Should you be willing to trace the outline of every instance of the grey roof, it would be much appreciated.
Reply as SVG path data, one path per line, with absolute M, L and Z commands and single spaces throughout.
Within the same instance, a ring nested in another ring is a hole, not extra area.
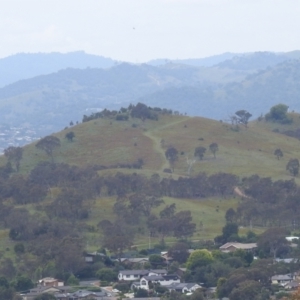
M 145 275 L 149 274 L 149 271 L 147 270 L 122 270 L 118 272 L 124 275 Z
M 30 288 L 30 293 L 41 293 L 49 289 L 56 289 L 57 291 L 61 291 L 60 287 L 50 286 L 38 286 L 38 287 L 31 289 Z
M 177 275 L 165 275 L 159 276 L 160 275 L 156 276 L 144 276 L 143 278 L 147 280 L 148 281 L 169 280 L 178 280 L 179 278 L 179 276 Z
M 293 281 L 288 283 L 287 283 L 285 287 L 289 287 L 293 288 L 298 287 L 300 286 L 300 282 L 298 281 Z
M 196 285 L 202 286 L 200 284 L 194 283 L 173 283 L 167 286 L 166 287 L 170 289 L 178 289 L 182 290 L 183 288 L 187 288 L 189 289 Z
M 221 250 L 225 250 L 231 246 L 232 246 L 237 249 L 249 250 L 252 249 L 257 248 L 257 244 L 255 243 L 243 243 L 233 242 L 229 242 L 225 244 L 220 247 Z
M 163 269 L 156 269 L 154 270 L 149 270 L 149 273 L 163 274 L 167 274 L 167 270 Z
M 167 270 L 163 269 L 159 269 L 155 270 L 122 270 L 118 272 L 124 275 L 138 275 L 145 276 L 149 274 L 151 271 L 151 273 L 160 274 L 167 274 Z
M 87 255 L 94 256 L 99 256 L 106 257 L 106 255 L 102 253 L 98 252 L 94 251 L 96 252 L 91 252 L 87 253 Z
M 291 280 L 292 278 L 293 277 L 289 274 L 284 274 L 286 275 L 275 275 L 271 277 L 271 280 Z
M 163 276 L 159 276 L 153 275 L 151 276 L 144 276 L 143 278 L 147 280 L 148 281 L 153 281 L 164 280 Z
M 294 258 L 288 258 L 282 259 L 276 258 L 275 260 L 276 262 L 289 263 L 295 263 L 299 261 L 298 259 Z
M 80 297 L 78 298 L 83 297 L 81 298 L 91 295 L 98 297 L 106 296 L 108 294 L 105 292 L 93 292 L 85 290 L 80 290 L 72 294 L 72 297 Z
M 120 258 L 121 263 L 122 262 L 127 261 L 134 263 L 147 262 L 149 261 L 149 258 L 147 257 L 143 258 Z

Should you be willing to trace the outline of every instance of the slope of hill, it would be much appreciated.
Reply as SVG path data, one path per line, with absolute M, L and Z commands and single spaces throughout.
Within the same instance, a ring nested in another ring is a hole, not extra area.
M 158 59 L 149 61 L 148 64 L 156 66 L 163 65 L 171 62 L 177 64 L 182 64 L 194 66 L 210 67 L 214 66 L 227 67 L 235 69 L 244 70 L 263 69 L 269 66 L 272 66 L 284 61 L 292 59 L 300 59 L 300 51 L 296 50 L 295 51 L 278 53 L 272 52 L 261 52 L 239 53 L 231 53 L 229 52 L 218 55 L 202 58 L 196 59 L 177 59 L 173 60 L 167 59 Z
M 290 158 L 299 158 L 298 147 L 299 141 L 280 132 L 298 129 L 300 125 L 299 114 L 291 114 L 294 123 L 284 125 L 262 121 L 249 122 L 248 129 L 241 125 L 238 130 L 229 124 L 200 117 L 189 117 L 160 111 L 157 119 L 140 118 L 129 116 L 127 120 L 117 121 L 116 115 L 109 115 L 107 111 L 107 116 L 93 119 L 54 134 L 60 141 L 61 145 L 52 151 L 55 164 L 51 164 L 51 158 L 46 152 L 36 147 L 36 143 L 25 146 L 19 173 L 12 172 L 8 178 L 4 173 L 12 171 L 5 167 L 7 160 L 4 156 L 0 157 L 0 170 L 1 202 L 0 245 L 4 248 L 12 248 L 18 243 L 24 243 L 26 247 L 26 254 L 34 258 L 48 248 L 49 242 L 59 246 L 61 241 L 68 243 L 68 239 L 60 238 L 60 234 L 81 237 L 87 246 L 80 248 L 89 251 L 98 250 L 103 244 L 102 221 L 106 220 L 103 224 L 115 221 L 117 217 L 126 218 L 122 213 L 131 207 L 125 205 L 132 195 L 142 195 L 142 200 L 148 195 L 162 198 L 164 203 L 152 209 L 152 213 L 158 216 L 162 208 L 175 204 L 178 212 L 189 210 L 195 224 L 195 231 L 191 239 L 195 241 L 212 239 L 219 234 L 225 223 L 225 212 L 230 208 L 236 209 L 247 202 L 234 194 L 235 186 L 246 189 L 247 178 L 253 181 L 260 176 L 280 180 L 280 184 L 286 189 L 293 186 L 292 176 L 286 169 L 286 165 Z M 135 238 L 133 242 L 139 249 L 149 247 L 148 215 L 137 215 L 137 201 L 130 212 L 125 228 L 127 235 L 133 234 Z M 178 158 L 172 166 L 166 157 L 166 151 L 171 146 L 178 150 Z M 203 159 L 193 161 L 190 176 L 187 171 L 194 158 L 194 152 L 197 147 L 206 147 Z M 60 255 L 59 247 L 54 249 L 54 256 L 41 256 L 44 263 Z M 285 155 L 279 161 L 273 153 L 279 147 Z M 212 143 L 218 143 L 218 150 L 215 157 L 209 149 Z M 161 235 L 155 233 L 151 238 L 152 245 L 161 241 Z M 11 252 L 3 251 L 2 259 L 15 258 Z M 176 240 L 170 232 L 164 239 L 168 244 Z M 72 141 L 66 138 L 66 134 L 72 131 L 75 135 Z M 143 161 L 142 168 L 133 166 L 137 161 Z M 249 229 L 247 221 L 242 232 L 246 233 Z M 131 111 L 127 109 L 117 115 L 124 115 Z M 295 183 L 300 184 L 300 178 L 295 176 Z M 174 167 L 173 174 L 165 170 Z M 262 228 L 254 228 L 257 232 L 261 232 Z M 67 246 L 72 247 L 72 238 Z M 249 202 L 258 203 L 251 198 Z
M 66 68 L 78 68 L 82 69 L 89 68 L 108 68 L 114 65 L 115 62 L 112 59 L 94 55 L 84 53 L 83 51 L 78 51 L 64 54 L 60 53 L 21 53 L 0 59 L 0 88 L 6 85 L 22 80 L 42 75 L 53 73 Z
M 239 53 L 232 53 L 228 52 L 218 55 L 210 56 L 210 57 L 190 59 L 178 59 L 172 60 L 165 58 L 167 59 L 157 59 L 149 61 L 147 64 L 155 66 L 158 66 L 163 65 L 170 62 L 177 64 L 182 64 L 200 67 L 210 67 L 218 64 L 224 61 L 232 59 L 232 58 L 244 55 L 245 54 Z

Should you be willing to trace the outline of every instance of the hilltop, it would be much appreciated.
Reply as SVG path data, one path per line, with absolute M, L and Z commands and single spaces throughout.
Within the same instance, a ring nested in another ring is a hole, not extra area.
M 289 179 L 290 175 L 285 171 L 285 164 L 291 157 L 297 157 L 298 140 L 280 133 L 289 130 L 300 128 L 300 122 L 299 115 L 295 113 L 291 116 L 295 122 L 286 125 L 255 120 L 249 123 L 247 128 L 241 125 L 238 131 L 230 124 L 201 117 L 191 117 L 180 115 L 168 114 L 159 116 L 158 120 L 142 120 L 138 118 L 129 118 L 129 120 L 118 121 L 114 118 L 99 118 L 73 126 L 54 135 L 61 139 L 61 146 L 55 157 L 56 162 L 62 162 L 79 166 L 98 164 L 104 166 L 133 163 L 139 159 L 145 161 L 141 172 L 150 174 L 156 172 L 163 176 L 163 169 L 169 166 L 164 153 L 170 145 L 174 147 L 179 151 L 179 158 L 175 165 L 175 175 L 186 176 L 188 167 L 186 159 L 193 157 L 195 148 L 201 145 L 207 149 L 203 160 L 194 164 L 193 169 L 194 174 L 205 171 L 209 174 L 220 172 L 232 173 L 240 177 L 255 174 L 274 178 Z M 47 160 L 47 156 L 32 144 L 25 147 L 21 171 L 28 172 L 39 160 Z M 273 151 L 277 148 L 281 148 L 285 155 L 283 161 L 277 161 Z M 219 149 L 215 159 L 209 149 L 209 145 L 214 142 L 218 143 Z M 65 137 L 66 133 L 72 131 L 75 135 L 74 142 L 68 141 Z
M 20 53 L 3 58 L 0 59 L 0 88 L 18 81 L 42 75 L 53 73 L 66 68 L 77 68 L 81 69 L 90 68 L 108 68 L 113 66 L 115 62 L 112 59 L 94 55 L 88 54 L 82 51 L 76 51 L 78 52 L 62 53 Z

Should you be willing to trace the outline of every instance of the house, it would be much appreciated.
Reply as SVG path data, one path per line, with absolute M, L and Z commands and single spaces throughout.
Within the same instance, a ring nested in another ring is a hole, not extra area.
M 219 248 L 222 252 L 226 253 L 233 252 L 240 249 L 243 250 L 248 251 L 252 251 L 257 248 L 257 244 L 255 243 L 243 243 L 233 242 L 229 242 L 223 245 Z
M 85 258 L 85 262 L 90 263 L 92 263 L 101 259 L 101 258 L 105 258 L 108 257 L 104 254 L 99 252 L 89 252 L 91 253 L 86 253 Z
M 280 263 L 298 263 L 299 261 L 299 259 L 293 258 L 287 258 L 283 259 L 277 258 L 276 257 L 275 262 Z
M 57 279 L 51 277 L 47 277 L 42 279 L 41 279 L 38 281 L 39 285 L 44 286 L 51 287 L 64 286 L 64 282 L 60 281 Z
M 126 281 L 131 281 L 138 280 L 142 277 L 149 274 L 149 271 L 147 270 L 121 270 L 123 271 L 119 271 L 118 278 L 119 281 L 123 280 Z
M 71 294 L 69 299 L 75 300 L 84 299 L 103 299 L 101 298 L 107 296 L 107 292 L 93 292 L 85 290 L 80 290 L 76 292 Z
M 166 286 L 170 291 L 172 290 L 183 293 L 192 293 L 198 289 L 202 288 L 201 286 L 196 283 L 172 283 L 171 285 L 167 286 Z
M 42 286 L 32 289 L 30 289 L 29 293 L 23 294 L 21 294 L 22 299 L 25 300 L 31 300 L 38 296 L 39 295 L 45 293 L 49 293 L 53 294 L 55 293 L 59 293 L 61 292 L 59 288 L 55 287 L 43 287 Z
M 289 290 L 294 289 L 298 289 L 300 286 L 300 282 L 295 280 L 294 280 L 290 282 L 285 285 L 284 288 Z
M 153 275 L 151 276 L 146 276 L 142 277 L 140 281 L 138 286 L 135 286 L 135 288 L 140 288 L 148 290 L 151 288 L 151 283 L 157 283 L 161 285 L 162 286 L 168 286 L 174 283 L 180 283 L 180 279 L 178 275 Z
M 65 297 L 62 295 L 66 295 L 69 296 L 69 293 L 72 289 L 72 287 L 68 286 L 61 286 L 57 287 L 49 286 L 39 286 L 35 288 L 29 290 L 29 293 L 23 294 L 21 295 L 23 300 L 31 300 L 38 296 L 39 295 L 46 293 L 52 294 L 56 296 L 59 295 L 62 297 L 57 299 L 63 299 L 70 299 Z
M 286 239 L 288 242 L 292 242 L 296 240 L 299 240 L 299 237 L 295 236 L 288 236 L 290 237 L 286 237 Z
M 187 270 L 187 268 L 178 268 L 176 272 L 176 273 L 179 277 L 183 277 Z
M 288 283 L 292 282 L 294 279 L 294 275 L 290 274 L 286 274 L 284 275 L 275 275 L 271 277 L 271 280 L 272 284 L 277 284 L 281 286 L 285 286 Z
M 149 258 L 147 257 L 145 258 L 121 258 L 117 261 L 119 261 L 124 264 L 139 264 L 144 265 L 144 264 L 149 262 Z
M 168 270 L 162 269 L 159 270 L 125 270 L 119 271 L 118 278 L 119 281 L 123 280 L 128 281 L 135 281 L 140 280 L 143 276 L 147 276 L 166 275 Z

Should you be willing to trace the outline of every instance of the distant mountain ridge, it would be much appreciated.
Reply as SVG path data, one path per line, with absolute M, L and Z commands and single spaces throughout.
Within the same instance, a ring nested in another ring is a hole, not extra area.
M 131 103 L 142 102 L 153 107 L 163 107 L 175 110 L 193 116 L 201 116 L 218 120 L 225 120 L 236 111 L 240 109 L 246 109 L 255 117 L 267 112 L 271 106 L 281 102 L 289 105 L 292 110 L 300 111 L 300 88 L 299 84 L 300 76 L 300 51 L 279 54 L 260 52 L 247 54 L 221 62 L 212 67 L 199 67 L 171 62 L 158 66 L 144 64 L 112 63 L 114 67 L 106 68 L 69 68 L 53 73 L 15 82 L 0 89 L 0 126 L 11 127 L 33 128 L 39 137 L 59 130 L 69 125 L 70 121 L 81 121 L 83 116 L 105 108 L 118 110 L 123 106 L 127 106 Z
M 111 67 L 115 64 L 114 60 L 100 56 L 88 54 L 82 51 L 77 51 L 64 54 L 60 53 L 21 53 L 0 59 L 0 87 L 4 87 L 4 86 L 20 80 L 27 79 L 37 76 L 53 73 L 66 68 L 77 68 L 84 69 L 89 67 L 92 68 L 107 68 Z
M 245 109 L 252 113 L 254 117 L 258 117 L 259 115 L 268 111 L 270 107 L 279 103 L 284 103 L 290 107 L 290 110 L 300 111 L 300 60 L 289 60 L 272 67 L 270 67 L 247 76 L 243 81 L 229 83 L 222 86 L 214 87 L 193 86 L 177 87 L 173 87 L 144 96 L 137 100 L 152 105 L 156 105 L 160 103 L 165 107 L 185 112 L 189 115 L 194 116 L 202 116 L 215 119 L 225 119 L 239 109 Z

